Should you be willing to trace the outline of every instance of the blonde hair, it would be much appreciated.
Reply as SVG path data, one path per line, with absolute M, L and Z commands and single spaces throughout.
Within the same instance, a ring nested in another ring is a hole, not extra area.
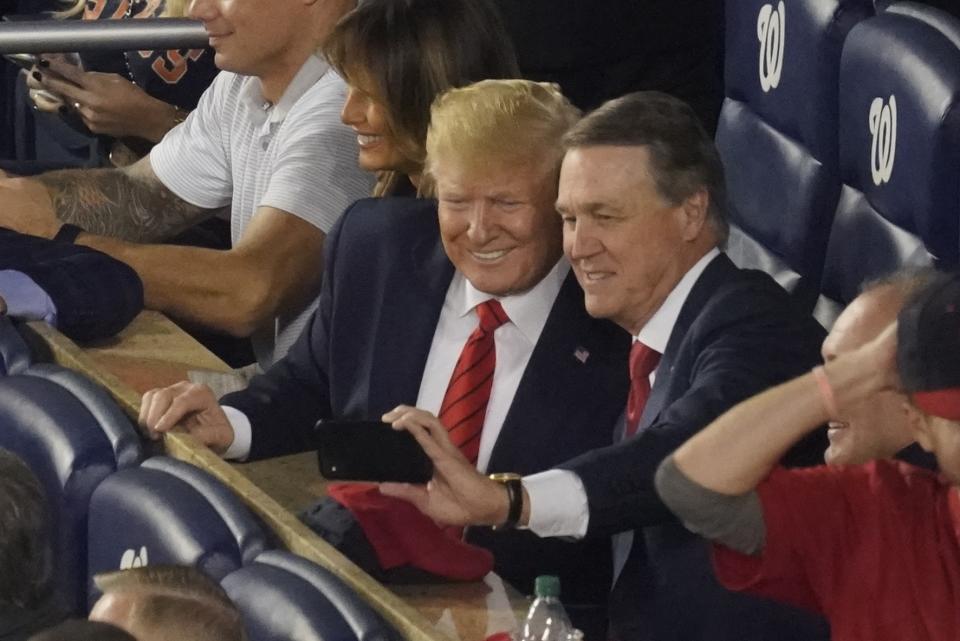
M 94 577 L 94 584 L 106 595 L 128 595 L 131 603 L 128 618 L 138 631 L 158 634 L 157 638 L 175 638 L 184 641 L 247 641 L 240 614 L 225 592 L 220 586 L 193 567 L 165 565 L 157 565 L 99 574 Z
M 491 163 L 521 163 L 539 159 L 549 164 L 545 169 L 559 170 L 564 151 L 562 141 L 565 134 L 580 119 L 580 111 L 562 94 L 558 85 L 524 80 L 486 80 L 461 88 L 449 90 L 437 98 L 432 107 L 426 145 L 427 156 L 425 170 L 431 177 L 440 159 L 455 159 L 470 168 L 479 169 Z

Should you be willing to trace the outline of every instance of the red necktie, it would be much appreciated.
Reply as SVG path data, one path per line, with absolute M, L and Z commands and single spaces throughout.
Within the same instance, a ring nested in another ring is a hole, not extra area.
M 649 376 L 656 368 L 662 354 L 638 341 L 635 341 L 630 352 L 629 363 L 631 384 L 627 407 L 627 416 L 625 438 L 629 438 L 635 434 L 639 426 L 640 419 L 651 391 Z
M 479 450 L 480 436 L 491 391 L 496 359 L 494 336 L 494 331 L 509 319 L 498 301 L 491 299 L 477 306 L 476 310 L 479 318 L 479 324 L 466 342 L 454 369 L 439 412 L 439 419 L 447 427 L 452 441 L 471 463 L 476 463 Z

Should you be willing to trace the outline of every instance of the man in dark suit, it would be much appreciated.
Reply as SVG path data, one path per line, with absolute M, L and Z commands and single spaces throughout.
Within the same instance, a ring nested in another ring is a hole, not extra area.
M 467 467 L 429 412 L 401 406 L 383 418 L 411 431 L 434 461 L 435 475 L 430 486 L 383 484 L 380 491 L 409 500 L 437 521 L 463 525 L 525 525 L 540 536 L 614 537 L 616 581 L 611 596 L 611 624 L 615 638 L 624 640 L 826 639 L 821 622 L 795 610 L 725 592 L 713 578 L 705 542 L 685 532 L 657 498 L 652 480 L 659 460 L 735 403 L 814 365 L 823 331 L 812 319 L 795 309 L 789 297 L 764 273 L 739 270 L 718 248 L 725 238 L 723 170 L 715 148 L 688 106 L 661 93 L 636 93 L 610 102 L 582 120 L 567 136 L 557 207 L 564 221 L 564 249 L 583 288 L 588 313 L 613 320 L 635 337 L 630 359 L 631 387 L 620 443 L 584 454 L 543 473 L 524 477 L 521 491 L 507 491 Z M 823 452 L 823 441 L 800 450 L 797 457 L 814 464 Z
M 611 443 L 613 427 L 627 394 L 626 370 L 629 341 L 612 323 L 591 318 L 583 308 L 583 294 L 562 255 L 561 224 L 554 207 L 562 136 L 580 115 L 554 87 L 523 81 L 487 81 L 448 93 L 432 112 L 427 168 L 437 187 L 439 203 L 405 198 L 359 200 L 334 227 L 325 249 L 324 281 L 318 312 L 292 351 L 246 390 L 221 398 L 226 414 L 207 389 L 185 383 L 146 393 L 141 406 L 141 423 L 157 433 L 180 422 L 217 451 L 256 459 L 312 448 L 312 427 L 318 418 L 375 419 L 399 403 L 416 403 L 437 412 L 446 407 L 452 415 L 459 408 L 450 391 L 490 363 L 480 359 L 473 368 L 461 367 L 485 320 L 480 310 L 492 300 L 510 320 L 493 330 L 494 363 L 484 378 L 464 388 L 468 410 L 451 427 L 471 465 L 484 472 L 538 472 L 582 452 Z M 592 604 L 602 612 L 611 576 L 610 547 L 605 539 L 578 543 L 542 541 L 527 531 L 492 533 L 478 528 L 467 539 L 494 551 L 496 572 L 528 594 L 537 574 L 561 574 L 570 604 Z M 487 400 L 477 402 L 469 396 L 491 379 Z M 463 434 L 475 412 L 482 418 L 473 436 Z M 239 446 L 243 421 L 249 424 L 250 446 Z

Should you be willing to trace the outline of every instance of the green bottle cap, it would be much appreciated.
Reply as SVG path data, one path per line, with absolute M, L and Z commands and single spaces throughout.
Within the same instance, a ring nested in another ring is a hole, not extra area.
M 546 575 L 536 576 L 535 585 L 535 595 L 538 597 L 560 597 L 560 582 L 558 576 Z

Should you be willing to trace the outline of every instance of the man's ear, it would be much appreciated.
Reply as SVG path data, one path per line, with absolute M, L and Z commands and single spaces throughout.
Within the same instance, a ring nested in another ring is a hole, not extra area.
M 707 220 L 710 199 L 709 194 L 706 188 L 700 188 L 693 194 L 685 199 L 681 205 L 684 229 L 683 234 L 683 239 L 687 241 L 692 241 L 698 239 Z
M 910 429 L 916 442 L 927 452 L 933 452 L 933 442 L 932 433 L 926 415 L 923 413 L 907 400 L 905 400 L 903 406 Z

